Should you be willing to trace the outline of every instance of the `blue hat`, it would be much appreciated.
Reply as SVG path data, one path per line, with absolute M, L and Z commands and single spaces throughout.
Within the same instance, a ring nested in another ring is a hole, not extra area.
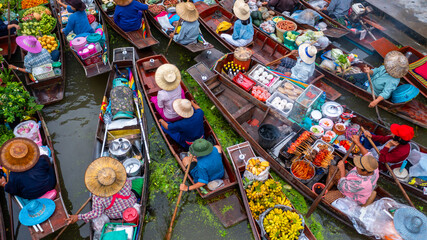
M 408 240 L 419 240 L 424 239 L 427 235 L 427 217 L 422 213 L 414 208 L 409 207 L 397 209 L 394 215 L 394 222 L 395 228 L 403 239 Z
M 19 216 L 19 220 L 23 225 L 28 226 L 32 226 L 38 224 L 39 224 L 45 221 L 54 213 L 55 209 L 55 205 L 54 201 L 49 199 L 43 198 L 39 199 L 36 199 L 32 200 L 20 211 Z

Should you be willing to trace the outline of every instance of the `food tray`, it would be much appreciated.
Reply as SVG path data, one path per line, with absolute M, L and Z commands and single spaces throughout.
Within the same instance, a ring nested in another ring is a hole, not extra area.
M 315 86 L 313 85 L 309 85 L 304 91 L 297 99 L 296 102 L 300 104 L 304 107 L 308 109 L 309 108 L 314 104 L 321 95 L 323 91 Z M 311 98 L 307 95 L 310 93 L 316 95 Z
M 268 99 L 267 98 L 266 105 L 271 107 L 277 110 L 279 113 L 285 117 L 288 117 L 292 109 L 294 102 L 294 101 L 283 94 L 279 92 L 275 91 Z M 283 110 L 281 110 L 272 105 L 273 100 L 277 97 L 284 99 L 289 103 L 289 102 L 292 103 L 292 107 L 288 110 L 287 111 Z
M 279 86 L 277 86 L 277 91 L 278 91 L 292 100 L 296 101 L 295 100 L 304 92 L 304 89 L 298 86 L 292 82 L 286 79 L 282 81 L 281 82 Z M 285 87 L 285 84 L 293 87 L 293 89 L 289 89 Z M 295 90 L 296 89 L 302 93 L 300 94 L 295 94 L 294 96 Z M 281 88 L 283 89 L 280 89 Z
M 328 145 L 328 149 L 331 153 L 332 155 L 334 151 L 334 148 L 329 144 L 320 139 L 318 139 L 312 146 L 312 150 L 320 151 L 319 150 L 318 145 L 320 144 L 324 144 Z
M 305 184 L 309 183 L 313 178 L 314 177 L 316 176 L 316 168 L 314 164 L 312 162 L 305 159 L 301 160 L 297 160 L 293 162 L 291 166 L 290 171 L 292 175 L 293 176 L 300 181 Z M 299 162 L 305 162 L 309 164 L 309 165 L 312 169 L 314 173 L 312 174 L 314 175 L 310 177 L 312 178 L 306 179 L 302 179 L 294 175 L 293 170 L 292 172 L 292 168 L 294 165 L 295 164 Z
M 306 130 L 296 124 L 294 124 L 291 126 L 293 131 L 297 133 L 282 147 L 282 148 L 279 153 L 279 157 L 283 160 L 289 160 L 296 155 L 292 154 L 291 154 L 287 152 L 287 151 L 293 142 L 295 142 L 302 133 Z
M 254 81 L 245 75 L 240 72 L 233 78 L 233 82 L 237 85 L 242 88 L 246 91 L 249 92 L 252 88 L 252 87 L 256 85 L 255 81 Z M 240 79 L 241 76 L 244 79 Z
M 280 79 L 279 76 L 269 70 L 265 67 L 259 64 L 256 64 L 248 73 L 248 77 L 257 82 L 257 83 L 265 88 L 271 93 L 275 90 L 275 83 Z M 269 74 L 273 75 L 273 77 L 268 84 L 264 84 L 257 80 L 254 73 L 259 69 L 262 69 Z

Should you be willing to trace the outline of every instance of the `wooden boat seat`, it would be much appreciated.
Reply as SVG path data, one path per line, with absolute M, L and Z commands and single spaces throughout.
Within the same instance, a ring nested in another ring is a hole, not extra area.
M 362 207 L 365 207 L 371 204 L 372 204 L 376 197 L 377 193 L 376 191 L 373 191 L 365 204 L 362 205 Z
M 232 113 L 233 118 L 237 119 L 243 115 L 244 114 L 248 112 L 253 108 L 256 107 L 253 104 L 249 103 L 245 105 L 236 112 L 234 113 Z

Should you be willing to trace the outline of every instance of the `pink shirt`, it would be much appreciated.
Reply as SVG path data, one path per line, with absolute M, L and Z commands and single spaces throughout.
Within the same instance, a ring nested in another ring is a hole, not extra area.
M 363 176 L 358 174 L 356 166 L 353 169 L 349 171 L 347 175 L 339 180 L 337 187 L 342 194 L 356 202 L 360 205 L 365 204 L 367 200 L 370 196 L 376 186 L 377 181 L 379 177 L 379 172 L 378 167 L 371 176 Z
M 163 108 L 163 112 L 166 118 L 171 119 L 179 117 L 179 115 L 174 111 L 173 106 L 173 102 L 177 99 L 181 99 L 181 95 L 182 89 L 180 85 L 175 89 L 170 91 L 160 90 L 157 95 L 158 106 L 159 108 Z

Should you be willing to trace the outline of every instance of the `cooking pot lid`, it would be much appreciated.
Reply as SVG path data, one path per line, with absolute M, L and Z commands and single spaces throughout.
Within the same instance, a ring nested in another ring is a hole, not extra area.
M 336 117 L 340 116 L 343 112 L 343 108 L 339 103 L 330 101 L 332 102 L 326 102 L 322 107 L 322 113 L 327 116 L 332 117 Z
M 131 144 L 129 140 L 123 138 L 119 138 L 119 139 L 114 140 L 110 143 L 109 147 L 109 151 L 114 155 L 122 155 L 128 152 L 131 148 Z

